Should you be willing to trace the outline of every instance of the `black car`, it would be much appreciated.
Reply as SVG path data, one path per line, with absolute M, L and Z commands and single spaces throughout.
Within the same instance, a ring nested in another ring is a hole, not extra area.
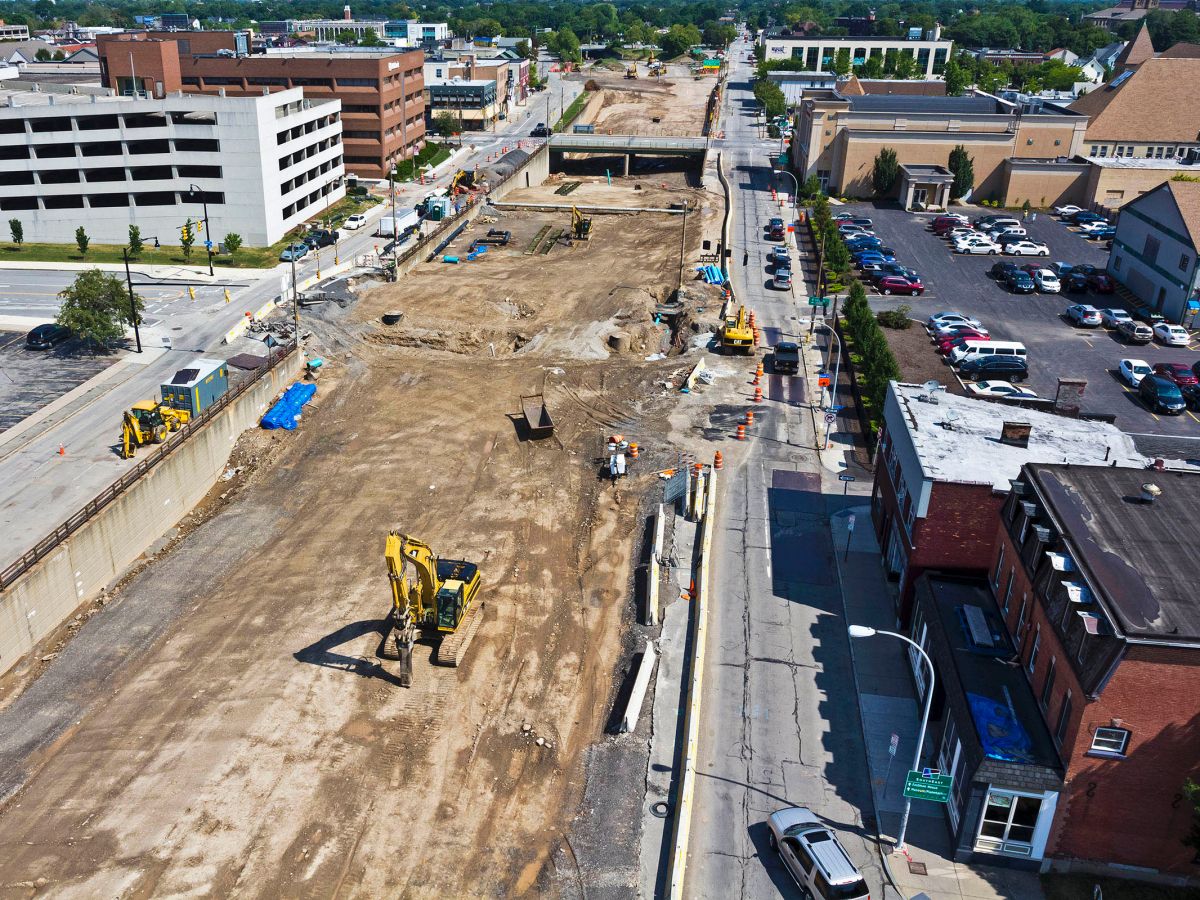
M 1069 218 L 1072 223 L 1076 225 L 1081 225 L 1087 222 L 1094 222 L 1105 221 L 1104 217 L 1093 212 L 1089 211 L 1080 211 L 1071 215 Z
M 1024 270 L 1015 268 L 1014 270 L 1009 272 L 1006 277 L 1006 286 L 1009 291 L 1015 293 L 1033 293 L 1036 289 L 1036 284 L 1032 276 Z
M 1184 396 L 1179 387 L 1167 377 L 1153 374 L 1143 376 L 1138 386 L 1138 393 L 1140 398 L 1150 411 L 1172 415 L 1178 415 L 1183 412 L 1187 404 Z
M 1010 261 L 995 262 L 992 267 L 988 270 L 988 276 L 1001 282 L 1007 280 L 1010 273 L 1016 271 L 1020 268 L 1017 264 Z
M 918 274 L 914 269 L 907 267 L 895 262 L 888 262 L 881 265 L 879 269 L 869 272 L 868 275 L 872 281 L 877 281 L 889 275 L 904 277 L 910 280 L 918 280 Z
M 550 137 L 550 132 L 545 123 L 538 123 L 533 129 L 531 133 L 531 137 Z
M 26 336 L 26 348 L 40 350 L 49 349 L 68 340 L 71 336 L 70 330 L 64 326 L 57 323 L 47 323 L 35 327 Z
M 339 233 L 335 230 L 331 231 L 324 229 L 315 229 L 307 234 L 302 238 L 302 242 L 312 250 L 327 246 L 333 246 L 339 237 Z
M 1062 289 L 1068 292 L 1081 293 L 1086 293 L 1088 290 L 1088 278 L 1087 274 L 1073 270 L 1061 279 Z
M 795 374 L 799 371 L 800 357 L 799 346 L 793 342 L 780 342 L 774 347 L 773 362 L 773 372 L 781 374 Z
M 1027 362 L 1022 358 L 1010 356 L 996 356 L 992 355 L 975 358 L 962 363 L 959 367 L 959 374 L 964 378 L 976 381 L 999 379 L 1008 380 L 1015 383 L 1024 380 L 1028 374 Z

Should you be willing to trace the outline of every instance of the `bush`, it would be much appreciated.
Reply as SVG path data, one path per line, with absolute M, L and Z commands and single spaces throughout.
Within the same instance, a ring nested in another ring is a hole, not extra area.
M 907 305 L 902 305 L 893 309 L 880 312 L 876 317 L 879 324 L 885 327 L 897 330 L 906 330 L 912 326 L 912 319 L 908 316 L 911 311 L 911 307 Z

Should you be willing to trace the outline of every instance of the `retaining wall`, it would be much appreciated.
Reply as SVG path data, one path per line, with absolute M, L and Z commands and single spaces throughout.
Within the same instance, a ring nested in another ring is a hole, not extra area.
M 77 607 L 119 577 L 131 564 L 182 519 L 208 492 L 226 467 L 234 442 L 244 430 L 254 427 L 273 399 L 302 371 L 303 355 L 293 352 L 241 393 L 228 406 L 189 435 L 154 465 L 0 593 L 0 674 L 8 670 L 39 641 L 69 617 Z

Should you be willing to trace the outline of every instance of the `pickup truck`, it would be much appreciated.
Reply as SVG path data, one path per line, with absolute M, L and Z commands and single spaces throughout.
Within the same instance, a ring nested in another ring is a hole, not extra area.
M 781 342 L 775 345 L 773 355 L 773 372 L 781 374 L 797 374 L 799 370 L 800 354 L 798 344 L 791 342 Z

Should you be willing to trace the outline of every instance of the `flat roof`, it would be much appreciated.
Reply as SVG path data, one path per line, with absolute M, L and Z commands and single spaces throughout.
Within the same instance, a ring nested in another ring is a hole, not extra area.
M 851 43 L 868 44 L 874 42 L 922 43 L 940 43 L 949 44 L 953 41 L 948 38 L 910 38 L 905 35 L 891 36 L 874 35 L 870 36 L 835 35 L 796 35 L 777 32 L 768 32 L 765 38 L 769 40 L 783 40 L 810 41 L 820 43 Z
M 1011 105 L 990 96 L 941 96 L 886 94 L 867 94 L 846 96 L 852 111 L 860 112 L 896 112 L 913 113 L 974 115 L 1007 114 L 1013 109 Z
M 1135 169 L 1194 172 L 1200 177 L 1200 166 L 1193 164 L 1185 164 L 1178 159 L 1172 158 L 1094 157 L 1081 157 L 1080 159 L 1103 168 L 1126 169 Z
M 1113 465 L 1143 469 L 1151 461 L 1137 452 L 1133 439 L 1109 423 L 1067 417 L 949 393 L 942 388 L 932 393 L 923 386 L 893 382 L 891 388 L 912 444 L 927 477 L 938 480 L 989 484 L 1005 492 L 1027 462 L 1068 463 L 1075 465 Z M 1000 443 L 1001 428 L 1005 421 L 1027 423 L 1032 427 L 1027 448 Z
M 1128 637 L 1154 641 L 1200 642 L 1200 557 L 1194 551 L 1196 512 L 1200 507 L 1200 474 L 1180 471 L 1163 472 L 1092 465 L 1063 465 L 1033 464 L 1026 470 L 1071 552 L 1076 567 L 1087 575 L 1088 583 Z M 1142 501 L 1142 484 L 1154 484 L 1162 491 L 1152 503 Z

